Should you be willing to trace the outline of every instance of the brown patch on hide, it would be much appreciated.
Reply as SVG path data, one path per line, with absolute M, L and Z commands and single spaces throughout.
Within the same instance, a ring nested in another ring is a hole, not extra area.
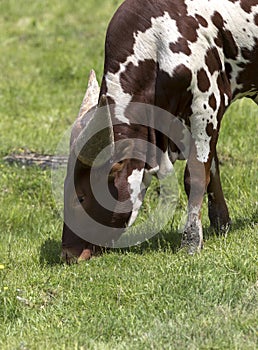
M 187 40 L 192 42 L 196 42 L 198 37 L 197 30 L 199 28 L 199 24 L 197 20 L 194 17 L 190 16 L 185 16 L 185 17 L 178 19 L 177 24 L 179 32 L 181 33 L 183 38 Z
M 129 63 L 126 69 L 120 76 L 120 82 L 124 92 L 133 95 L 140 95 L 145 94 L 143 95 L 149 96 L 151 92 L 153 95 L 153 85 L 155 80 L 156 72 L 156 63 L 152 60 L 146 60 L 139 63 L 137 67 L 131 63 Z M 150 91 L 147 90 L 150 89 Z
M 217 28 L 217 29 L 221 29 L 224 25 L 224 21 L 223 18 L 219 12 L 215 11 L 212 17 L 211 18 L 211 19 L 213 23 Z
M 202 26 L 206 28 L 207 26 L 208 28 L 208 23 L 205 18 L 198 14 L 195 15 L 195 16 L 197 20 L 200 24 Z
M 241 7 L 245 12 L 250 13 L 251 13 L 252 9 L 252 7 L 257 5 L 257 0 L 241 0 L 240 3 Z
M 207 123 L 206 130 L 206 132 L 208 136 L 212 136 L 214 132 L 214 128 L 212 123 Z
M 246 92 L 250 90 L 256 89 L 258 92 L 258 68 L 257 64 L 258 60 L 258 39 L 255 39 L 255 43 L 254 48 L 253 50 L 243 49 L 242 50 L 242 54 L 243 52 L 245 58 L 249 61 L 238 74 L 237 81 L 238 84 L 242 84 L 242 88 L 239 92 Z
M 231 79 L 232 67 L 230 63 L 228 62 L 226 62 L 225 65 L 225 71 L 228 78 L 229 79 Z
M 201 92 L 205 92 L 209 90 L 210 86 L 210 82 L 206 72 L 202 67 L 197 73 L 197 83 L 198 87 Z
M 254 22 L 256 25 L 257 27 L 258 25 L 258 15 L 257 13 L 254 17 Z
M 188 44 L 187 40 L 184 38 L 179 38 L 177 42 L 173 43 L 170 43 L 170 48 L 173 53 L 181 53 L 181 52 L 189 56 L 190 56 L 191 52 L 191 51 Z
M 221 14 L 216 11 L 211 18 L 213 23 L 216 27 L 218 30 L 218 35 L 216 39 L 215 37 L 215 44 L 218 46 L 223 48 L 223 51 L 226 58 L 235 59 L 236 59 L 238 52 L 238 48 L 236 43 L 231 32 L 228 30 L 226 30 L 224 26 L 225 22 L 221 15 Z
M 217 106 L 216 98 L 215 97 L 214 93 L 211 93 L 213 94 L 209 96 L 209 104 L 211 108 L 215 111 Z
M 227 30 L 226 30 L 222 32 L 223 40 L 222 38 L 223 44 L 223 51 L 225 55 L 226 58 L 231 59 L 236 59 L 236 58 L 238 54 L 238 47 L 233 37 L 231 32 Z
M 172 77 L 167 73 L 161 70 L 158 71 L 158 75 L 157 79 L 155 97 L 156 98 L 155 103 L 157 106 L 166 110 L 176 116 L 179 116 L 185 119 L 193 113 L 191 108 L 193 96 L 191 92 L 188 88 L 190 87 L 192 79 L 192 71 L 182 64 L 174 68 Z
M 220 71 L 222 69 L 222 65 L 221 60 L 219 56 L 218 51 L 216 47 L 213 47 L 208 50 L 205 57 L 205 62 L 208 68 L 211 75 L 216 71 Z

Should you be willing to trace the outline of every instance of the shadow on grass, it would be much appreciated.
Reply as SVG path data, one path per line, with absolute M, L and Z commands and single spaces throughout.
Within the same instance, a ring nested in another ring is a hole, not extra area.
M 249 227 L 254 228 L 258 223 L 258 211 L 254 210 L 249 217 L 239 217 L 235 219 L 233 219 L 231 225 L 230 229 L 227 234 L 228 236 L 232 233 L 237 230 L 241 230 Z M 205 227 L 207 228 L 204 228 L 204 239 L 207 240 L 212 237 L 215 236 L 224 236 L 224 234 L 222 233 L 217 232 L 214 228 L 209 227 Z
M 166 232 L 162 232 L 162 231 L 156 235 L 152 238 L 136 246 L 132 246 L 127 248 L 122 248 L 118 250 L 123 253 L 130 252 L 138 254 L 142 254 L 143 252 L 154 251 L 169 251 L 173 253 L 176 253 L 180 248 L 181 242 L 181 238 L 182 234 L 176 230 L 172 229 Z
M 41 265 L 48 265 L 53 266 L 62 263 L 61 258 L 61 242 L 53 239 L 48 239 L 41 245 L 40 250 L 40 260 L 39 260 Z
M 238 218 L 232 222 L 232 230 L 236 230 L 245 228 L 248 226 L 253 226 L 257 225 L 258 221 L 258 210 L 254 210 L 252 214 L 248 218 L 242 217 Z
M 181 245 L 181 241 L 182 233 L 172 227 L 164 232 L 162 231 L 151 239 L 144 242 L 139 245 L 126 248 L 111 249 L 111 251 L 125 253 L 129 252 L 137 254 L 142 254 L 149 251 L 159 251 L 170 252 L 174 254 L 178 252 Z M 59 265 L 63 263 L 61 259 L 61 245 L 60 241 L 52 239 L 48 239 L 40 246 L 40 265 L 48 265 L 50 266 Z M 254 211 L 250 218 L 239 218 L 233 221 L 231 228 L 228 234 L 235 231 L 235 230 L 242 229 L 249 226 L 257 225 L 258 219 L 257 211 Z M 220 234 L 215 232 L 215 230 L 209 227 L 204 227 L 203 233 L 204 235 L 204 240 L 207 241 L 214 236 L 220 236 Z
M 180 250 L 182 234 L 177 230 L 172 227 L 166 232 L 161 232 L 151 239 L 137 246 L 122 249 L 119 251 L 126 252 L 131 252 L 140 254 L 147 251 L 169 251 L 175 254 Z M 258 222 L 258 213 L 256 209 L 250 217 L 246 218 L 240 217 L 232 221 L 231 227 L 227 235 L 229 235 L 236 230 L 240 230 L 249 227 L 255 227 Z M 219 237 L 224 235 L 217 232 L 209 226 L 205 226 L 207 227 L 203 227 L 203 231 L 204 241 L 207 241 L 211 238 L 215 236 Z
M 162 232 L 158 234 L 151 239 L 144 242 L 139 245 L 126 248 L 105 249 L 102 251 L 108 253 L 110 252 L 125 253 L 130 252 L 136 254 L 142 254 L 149 251 L 169 251 L 175 253 L 179 250 L 181 241 L 181 234 L 173 230 L 174 231 L 164 233 Z M 57 240 L 53 239 L 48 239 L 44 242 L 43 242 L 40 248 L 40 256 L 39 261 L 41 266 L 47 265 L 50 266 L 61 265 L 64 263 L 61 257 L 61 242 Z
M 172 220 L 168 227 L 167 227 L 151 239 L 145 241 L 137 246 L 134 246 L 127 248 L 118 249 L 119 252 L 131 252 L 141 254 L 145 252 L 152 251 L 165 251 L 170 252 L 174 254 L 180 250 L 181 246 L 182 233 L 176 227 L 176 223 Z M 243 229 L 249 227 L 253 227 L 257 225 L 258 219 L 258 214 L 257 210 L 253 210 L 248 217 L 240 217 L 236 219 L 232 220 L 231 228 L 227 234 L 228 236 L 235 231 Z M 203 226 L 203 232 L 204 244 L 208 241 L 214 237 L 222 237 L 225 235 L 223 233 L 219 233 L 206 222 Z

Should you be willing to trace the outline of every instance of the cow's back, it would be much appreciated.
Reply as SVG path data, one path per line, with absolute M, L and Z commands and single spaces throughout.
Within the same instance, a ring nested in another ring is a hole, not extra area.
M 234 97 L 239 93 L 258 86 L 258 74 L 254 74 L 257 69 L 255 65 L 258 58 L 257 49 L 253 51 L 254 46 L 257 45 L 258 29 L 258 1 L 252 1 L 193 1 L 187 0 L 183 1 L 167 0 L 156 1 L 152 0 L 146 2 L 131 0 L 126 0 L 120 7 L 114 16 L 108 28 L 106 42 L 105 73 L 116 74 L 116 80 L 122 84 L 123 90 L 132 95 L 137 93 L 145 88 L 144 79 L 148 80 L 153 77 L 150 73 L 151 68 L 157 67 L 161 71 L 166 73 L 170 77 L 178 80 L 174 84 L 183 90 L 190 84 L 192 90 L 204 92 L 208 89 L 209 83 L 216 85 L 217 79 L 216 72 L 225 71 L 226 75 L 223 79 L 228 78 L 230 82 L 231 93 Z M 245 64 L 250 65 L 248 75 L 252 72 L 248 84 L 246 77 L 241 73 Z M 247 62 L 251 61 L 251 65 Z
M 257 69 L 258 53 L 257 47 L 258 29 L 258 1 L 218 1 L 214 0 L 192 1 L 188 0 L 182 1 L 168 0 L 140 2 L 133 0 L 126 0 L 113 17 L 107 32 L 106 45 L 105 73 L 101 93 L 106 93 L 110 100 L 119 106 L 116 110 L 116 116 L 118 120 L 129 124 L 130 120 L 124 115 L 129 102 L 143 102 L 156 105 L 183 119 L 191 125 L 192 133 L 198 145 L 198 159 L 206 162 L 210 149 L 210 133 L 206 130 L 216 130 L 225 110 L 233 99 L 239 96 L 256 96 L 258 89 L 258 73 Z

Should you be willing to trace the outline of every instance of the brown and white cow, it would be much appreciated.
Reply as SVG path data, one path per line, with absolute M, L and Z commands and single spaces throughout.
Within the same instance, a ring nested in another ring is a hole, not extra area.
M 188 196 L 188 215 L 181 245 L 189 247 L 190 252 L 197 251 L 202 247 L 203 241 L 200 214 L 204 193 L 208 193 L 208 205 L 210 224 L 216 229 L 226 233 L 230 225 L 230 218 L 221 187 L 216 146 L 221 122 L 224 112 L 234 99 L 246 96 L 258 103 L 258 0 L 150 0 L 146 1 L 126 0 L 116 12 L 109 25 L 106 36 L 104 72 L 100 92 L 94 73 L 91 74 L 88 88 L 78 117 L 72 131 L 70 157 L 65 185 L 65 220 L 62 239 L 63 255 L 67 261 L 73 256 L 88 259 L 97 249 L 96 244 L 90 243 L 80 237 L 85 237 L 69 226 L 69 218 L 79 217 L 81 208 L 86 211 L 92 219 L 106 227 L 119 229 L 117 237 L 114 229 L 114 240 L 118 237 L 121 229 L 132 223 L 136 217 L 142 201 L 141 184 L 144 180 L 145 171 L 156 175 L 162 168 L 171 169 L 171 164 L 177 159 L 183 158 L 178 147 L 160 133 L 155 131 L 155 120 L 150 128 L 138 118 L 136 123 L 128 107 L 132 103 L 142 103 L 159 107 L 180 119 L 189 129 L 194 141 L 190 145 L 184 179 L 186 192 Z M 90 176 L 98 183 L 107 182 L 109 190 L 115 200 L 112 208 L 108 210 L 97 201 L 91 187 Z M 129 139 L 138 139 L 153 143 L 162 150 L 162 156 L 157 159 L 157 166 L 151 170 L 147 157 L 148 150 L 141 148 L 141 144 L 133 144 Z M 107 127 L 83 147 L 83 140 L 101 122 Z M 94 224 L 86 222 L 83 228 L 92 243 L 98 231 Z M 94 159 L 102 149 L 109 145 L 108 152 L 100 163 L 93 166 Z M 119 210 L 128 200 L 130 204 L 127 211 Z M 116 146 L 119 140 L 125 141 L 123 148 Z M 140 158 L 134 157 L 133 152 L 141 154 Z M 101 114 L 100 110 L 103 105 L 106 112 Z M 107 231 L 107 241 L 112 238 Z

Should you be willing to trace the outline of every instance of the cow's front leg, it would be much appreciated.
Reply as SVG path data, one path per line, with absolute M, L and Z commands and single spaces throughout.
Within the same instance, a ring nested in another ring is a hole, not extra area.
M 219 164 L 216 150 L 211 165 L 210 178 L 210 182 L 207 189 L 208 195 L 208 213 L 210 221 L 211 227 L 215 229 L 219 233 L 226 234 L 230 228 L 231 222 L 231 218 L 230 220 L 228 209 L 224 197 L 220 179 Z
M 209 164 L 205 164 L 200 162 L 194 157 L 190 157 L 188 161 L 186 166 L 184 180 L 185 190 L 188 197 L 188 212 L 187 221 L 184 230 L 182 240 L 182 247 L 186 247 L 190 254 L 200 251 L 203 245 L 203 235 L 201 219 L 201 208 L 204 194 L 206 190 L 209 179 L 209 171 L 208 173 Z

